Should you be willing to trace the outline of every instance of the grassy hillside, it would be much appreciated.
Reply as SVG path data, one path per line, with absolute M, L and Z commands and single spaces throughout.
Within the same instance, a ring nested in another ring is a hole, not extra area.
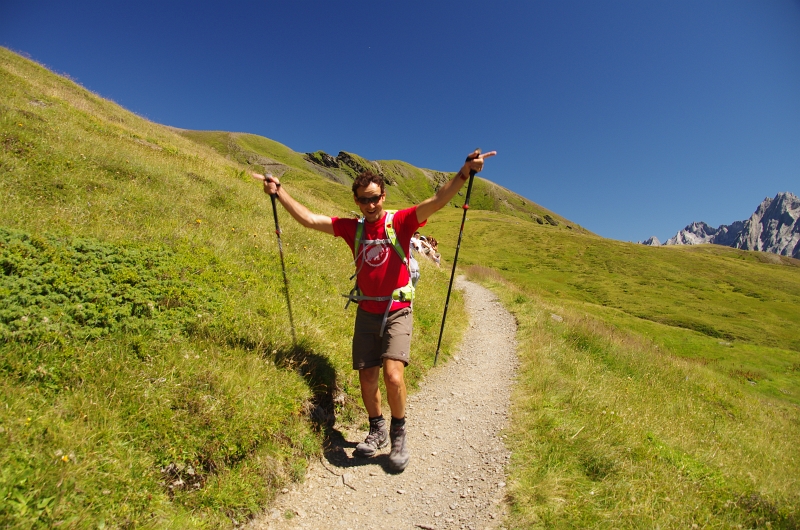
M 389 178 L 388 207 L 402 207 L 428 196 L 450 173 L 416 168 L 402 161 L 369 161 L 352 153 L 304 155 L 266 138 L 240 133 L 177 130 L 147 122 L 24 59 L 0 48 L 0 254 L 0 356 L 3 414 L 0 426 L 0 522 L 11 528 L 47 527 L 65 520 L 72 526 L 222 527 L 263 507 L 285 482 L 301 478 L 307 458 L 318 453 L 328 414 L 360 421 L 357 379 L 348 366 L 351 315 L 339 312 L 352 268 L 345 243 L 300 228 L 280 211 L 298 343 L 292 344 L 269 200 L 246 174 L 253 169 L 279 174 L 300 201 L 317 211 L 348 216 L 353 208 L 349 186 L 357 167 L 369 167 Z M 800 261 L 715 246 L 653 248 L 602 239 L 550 211 L 485 180 L 477 178 L 459 260 L 472 278 L 494 288 L 518 319 L 521 365 L 508 434 L 512 452 L 509 528 L 737 528 L 799 528 L 800 506 L 800 342 Z M 449 271 L 424 264 L 409 379 L 416 382 L 432 361 Z M 438 239 L 445 261 L 452 258 L 463 210 L 455 207 L 440 211 L 424 230 Z M 449 310 L 446 350 L 451 350 L 463 327 L 463 308 L 457 294 Z
M 800 261 L 770 254 L 742 251 L 714 245 L 655 248 L 535 227 L 514 232 L 514 252 L 494 253 L 497 214 L 475 212 L 471 214 L 470 238 L 464 243 L 465 263 L 490 263 L 506 277 L 525 290 L 599 317 L 612 324 L 649 337 L 676 355 L 692 358 L 725 373 L 738 373 L 756 384 L 754 390 L 800 403 L 800 375 L 793 367 L 800 359 Z
M 509 433 L 514 454 L 511 477 L 512 516 L 508 526 L 518 528 L 713 528 L 800 528 L 800 457 L 796 442 L 800 437 L 800 264 L 794 259 L 715 246 L 653 248 L 523 225 L 489 212 L 471 212 L 463 252 L 475 278 L 491 285 L 518 317 L 522 369 L 514 399 L 514 411 Z M 498 252 L 497 230 L 504 222 L 509 242 L 515 252 Z
M 514 408 L 508 434 L 513 453 L 509 486 L 512 509 L 508 527 L 516 528 L 798 528 L 799 466 L 796 441 L 800 435 L 800 410 L 796 404 L 798 364 L 765 367 L 758 382 L 695 357 L 677 355 L 663 344 L 663 328 L 637 332 L 621 318 L 609 318 L 612 312 L 588 312 L 586 303 L 575 303 L 538 288 L 521 287 L 492 270 L 472 265 L 470 276 L 494 288 L 513 311 L 519 323 L 521 371 L 513 398 Z M 786 377 L 781 386 L 787 393 L 774 397 L 758 388 L 768 379 Z M 752 346 L 749 353 L 767 361 L 773 352 Z M 714 349 L 713 344 L 697 340 L 695 354 Z M 702 339 L 693 331 L 682 331 L 689 339 Z
M 209 135 L 210 148 L 169 128 L 148 122 L 25 59 L 0 48 L 0 272 L 0 405 L 5 411 L 0 420 L 0 526 L 14 528 L 49 527 L 58 521 L 73 526 L 223 527 L 262 508 L 287 481 L 301 478 L 308 457 L 318 453 L 328 417 L 362 421 L 357 380 L 349 361 L 352 311 L 345 314 L 340 293 L 348 292 L 352 265 L 346 243 L 303 229 L 279 211 L 298 341 L 292 343 L 270 202 L 247 172 L 253 166 L 245 159 L 224 155 L 228 134 Z M 274 141 L 243 134 L 238 139 L 250 150 L 267 150 L 297 198 L 319 212 L 348 216 L 351 197 L 349 188 L 308 170 L 304 158 Z M 446 272 L 427 266 L 415 306 L 416 328 L 409 379 L 412 387 L 432 361 L 447 281 Z M 445 339 L 448 352 L 459 332 L 462 307 L 459 296 Z
M 796 442 L 800 437 L 800 266 L 799 260 L 711 245 L 690 247 L 648 247 L 517 222 L 495 213 L 472 211 L 462 252 L 474 278 L 493 287 L 518 318 L 522 368 L 514 398 L 513 420 L 509 430 L 513 452 L 510 487 L 511 510 L 510 528 L 800 528 L 800 456 Z M 454 217 L 436 225 L 446 233 L 459 221 Z M 497 238 L 502 225 L 505 237 Z

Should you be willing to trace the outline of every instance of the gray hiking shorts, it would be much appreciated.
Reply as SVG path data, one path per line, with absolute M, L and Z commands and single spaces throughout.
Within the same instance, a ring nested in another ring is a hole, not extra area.
M 353 369 L 359 370 L 383 365 L 383 359 L 389 359 L 401 361 L 407 366 L 410 359 L 410 349 L 413 321 L 413 315 L 410 307 L 397 310 L 389 313 L 383 336 L 379 335 L 384 315 L 365 311 L 358 307 L 354 329 L 352 348 Z

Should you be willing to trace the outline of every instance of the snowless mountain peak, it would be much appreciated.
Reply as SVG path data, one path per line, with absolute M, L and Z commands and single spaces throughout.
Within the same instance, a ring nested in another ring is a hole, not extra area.
M 764 199 L 750 218 L 744 221 L 737 221 L 731 224 L 713 228 L 703 222 L 693 222 L 664 243 L 664 245 L 685 245 L 710 243 L 748 250 L 755 250 L 800 258 L 800 198 L 789 192 L 780 192 L 772 200 L 768 197 Z
M 661 246 L 661 242 L 659 240 L 656 236 L 652 236 L 644 241 L 640 241 L 639 243 L 644 245 L 653 246 Z

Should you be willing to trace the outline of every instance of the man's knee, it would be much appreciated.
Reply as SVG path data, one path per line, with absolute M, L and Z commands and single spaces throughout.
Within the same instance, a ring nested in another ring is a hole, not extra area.
M 392 387 L 397 388 L 404 386 L 404 364 L 399 361 L 392 361 L 386 360 L 384 367 L 384 381 L 387 387 L 387 389 Z
M 380 366 L 359 370 L 359 379 L 362 387 L 367 386 L 371 387 L 373 386 L 377 386 L 379 380 L 380 374 Z

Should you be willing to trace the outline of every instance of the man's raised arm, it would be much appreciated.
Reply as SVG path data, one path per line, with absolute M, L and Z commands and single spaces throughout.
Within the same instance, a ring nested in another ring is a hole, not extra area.
M 270 174 L 264 175 L 252 173 L 254 178 L 263 182 L 264 192 L 270 195 L 277 195 L 278 200 L 294 219 L 298 221 L 302 226 L 334 235 L 332 219 L 328 216 L 314 213 L 291 197 L 287 191 L 282 187 L 278 179 Z
M 484 163 L 484 159 L 496 155 L 496 151 L 493 151 L 481 154 L 480 150 L 476 150 L 468 156 L 464 164 L 454 178 L 449 181 L 437 191 L 433 197 L 425 200 L 418 205 L 416 210 L 417 220 L 421 223 L 427 219 L 434 213 L 446 205 L 457 193 L 470 178 L 470 171 L 480 172 L 483 168 Z

